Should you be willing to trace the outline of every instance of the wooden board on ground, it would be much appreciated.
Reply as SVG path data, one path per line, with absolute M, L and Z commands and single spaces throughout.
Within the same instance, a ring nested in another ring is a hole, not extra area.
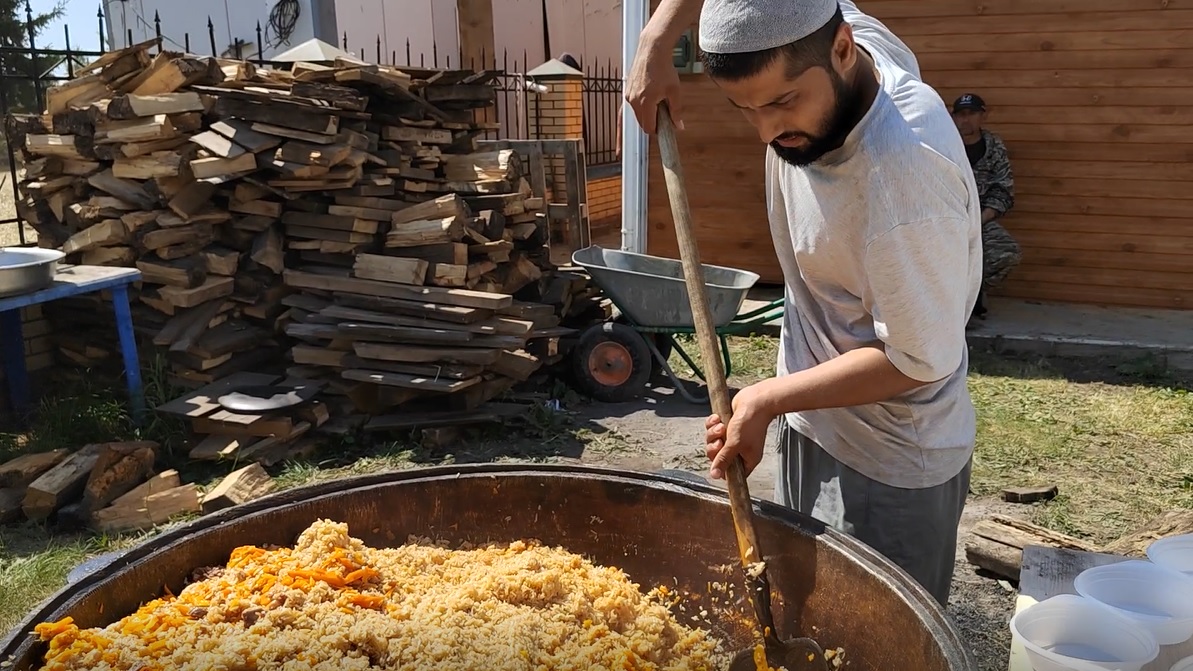
M 1003 500 L 1012 503 L 1030 503 L 1049 500 L 1056 497 L 1058 493 L 1058 488 L 1055 484 L 1046 486 L 1032 487 L 1019 487 L 1005 488 L 1002 490 Z

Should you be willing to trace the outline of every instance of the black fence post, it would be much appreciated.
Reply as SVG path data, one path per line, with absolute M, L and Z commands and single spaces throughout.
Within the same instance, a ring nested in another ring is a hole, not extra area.
M 219 55 L 216 45 L 216 41 L 214 29 L 214 23 L 209 15 L 208 22 L 208 28 L 209 38 L 212 55 L 214 57 L 218 57 Z
M 164 45 L 162 40 L 161 21 L 159 13 L 155 10 L 154 18 L 155 34 L 158 45 L 158 53 L 164 52 Z
M 258 54 L 258 66 L 264 67 L 265 64 L 264 55 L 263 31 L 259 20 L 256 25 L 256 30 Z
M 378 64 L 382 64 L 382 40 L 379 34 L 376 41 L 376 61 Z
M 64 34 L 66 57 L 67 71 L 69 79 L 74 79 L 74 67 L 75 63 L 71 48 L 69 25 L 64 25 Z
M 101 4 L 97 12 L 98 23 L 99 33 L 98 31 L 99 43 L 99 52 L 105 52 L 105 28 L 103 6 Z
M 190 41 L 189 32 L 184 33 L 184 49 L 189 55 L 191 52 L 191 48 Z
M 38 56 L 38 51 L 36 46 L 34 22 L 30 0 L 26 0 L 25 4 L 26 16 L 26 27 L 29 40 L 29 65 L 34 82 L 36 104 L 39 111 L 45 107 L 44 102 L 44 96 L 41 79 L 39 71 Z

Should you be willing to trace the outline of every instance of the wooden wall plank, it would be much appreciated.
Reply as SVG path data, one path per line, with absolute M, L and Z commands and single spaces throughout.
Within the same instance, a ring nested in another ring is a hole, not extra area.
M 986 0 L 865 0 L 864 10 L 882 17 L 885 21 L 901 18 L 954 17 L 1017 15 L 1044 13 L 1127 12 L 1141 10 L 1164 10 L 1193 9 L 1193 0 L 999 0 L 993 3 Z
M 898 35 L 905 37 L 933 35 L 955 35 L 960 28 L 972 33 L 991 35 L 1060 32 L 1110 32 L 1193 29 L 1193 9 L 1168 9 L 1160 10 L 1128 9 L 1123 11 L 1105 12 L 1082 10 L 1067 12 L 1048 12 L 1055 2 L 1039 2 L 1037 12 L 1029 14 L 978 14 L 963 15 L 959 9 L 956 15 L 942 17 L 934 16 L 882 19 L 886 26 Z M 881 19 L 883 7 L 881 3 L 874 3 L 865 9 Z
M 916 52 L 925 78 L 947 102 L 970 90 L 981 94 L 991 106 L 990 125 L 1008 144 L 1016 177 L 1016 206 L 1004 222 L 1024 247 L 1024 262 L 998 293 L 1021 298 L 1184 309 L 1193 308 L 1193 122 L 1193 0 L 888 0 L 866 0 L 862 8 L 884 22 Z M 769 283 L 782 281 L 765 222 L 762 144 L 754 130 L 703 75 L 685 76 L 685 126 L 679 140 L 702 251 L 709 262 L 752 270 Z M 649 194 L 650 253 L 677 257 L 669 209 L 656 148 L 652 144 Z

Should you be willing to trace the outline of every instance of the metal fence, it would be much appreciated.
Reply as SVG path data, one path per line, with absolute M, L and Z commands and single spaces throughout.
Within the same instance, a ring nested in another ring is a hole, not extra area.
M 352 42 L 345 32 L 340 47 L 364 60 L 379 64 L 422 68 L 486 70 L 498 73 L 493 83 L 496 90 L 495 104 L 487 114 L 487 119 L 499 122 L 501 128 L 485 132 L 485 139 L 529 139 L 540 122 L 532 113 L 528 98 L 534 88 L 526 73 L 539 64 L 530 62 L 526 50 L 519 54 L 486 54 L 463 63 L 459 54 L 445 53 L 433 42 L 430 57 L 425 53 L 413 54 L 410 42 L 406 42 L 404 50 L 384 51 L 381 37 L 365 42 Z M 45 92 L 51 86 L 74 78 L 75 72 L 104 53 L 135 44 L 133 29 L 129 28 L 121 45 L 107 44 L 103 8 L 97 12 L 100 50 L 83 50 L 72 47 L 69 26 L 63 26 L 64 49 L 39 48 L 31 6 L 25 1 L 27 46 L 0 45 L 0 116 L 18 112 L 39 113 L 45 109 Z M 622 85 L 620 70 L 611 63 L 585 69 L 583 82 L 584 112 L 584 137 L 589 166 L 617 163 L 617 144 Z M 214 23 L 208 18 L 206 34 L 195 40 L 185 32 L 181 46 L 163 38 L 161 17 L 155 13 L 153 25 L 160 51 L 166 41 L 171 43 L 166 50 L 249 61 L 264 67 L 288 68 L 293 64 L 265 59 L 265 32 L 259 22 L 256 27 L 256 44 L 240 40 L 222 51 L 218 48 Z M 13 148 L 4 143 L 9 163 L 9 179 L 15 203 L 21 199 L 17 189 L 18 169 Z M 20 245 L 29 244 L 19 218 L 0 211 L 0 239 L 9 225 L 16 225 Z

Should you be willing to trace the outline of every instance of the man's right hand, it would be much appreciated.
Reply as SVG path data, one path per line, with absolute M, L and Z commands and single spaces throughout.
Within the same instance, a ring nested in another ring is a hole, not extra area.
M 625 99 L 631 106 L 643 131 L 652 135 L 656 132 L 658 108 L 661 102 L 667 102 L 672 122 L 678 130 L 684 128 L 681 119 L 680 80 L 672 59 L 673 46 L 664 39 L 657 38 L 649 27 L 642 33 L 633 64 L 626 82 Z

